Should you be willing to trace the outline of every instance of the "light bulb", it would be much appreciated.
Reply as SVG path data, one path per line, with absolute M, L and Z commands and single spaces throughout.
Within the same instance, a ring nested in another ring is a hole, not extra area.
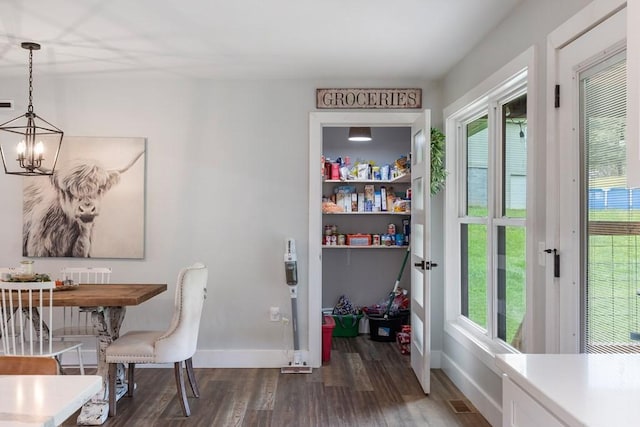
M 35 146 L 34 153 L 37 155 L 42 155 L 44 152 L 44 145 L 42 141 L 39 141 Z
M 20 155 L 24 155 L 26 151 L 26 144 L 24 140 L 23 140 L 17 144 L 17 153 Z

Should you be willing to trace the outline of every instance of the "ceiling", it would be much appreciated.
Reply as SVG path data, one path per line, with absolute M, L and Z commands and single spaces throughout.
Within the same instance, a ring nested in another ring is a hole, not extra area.
M 149 75 L 181 76 L 203 78 L 296 78 L 331 79 L 344 78 L 371 79 L 439 79 L 522 0 L 321 0 L 28 0 L 1 0 L 0 5 L 0 76 L 26 75 L 28 52 L 20 47 L 22 41 L 34 41 L 42 44 L 42 49 L 34 53 L 34 74 L 103 73 L 139 72 Z

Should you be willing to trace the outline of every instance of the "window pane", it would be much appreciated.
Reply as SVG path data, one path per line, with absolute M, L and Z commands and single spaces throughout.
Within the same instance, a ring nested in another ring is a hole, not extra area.
M 525 93 L 503 105 L 502 112 L 502 131 L 503 139 L 502 144 L 503 148 L 502 165 L 502 216 L 511 217 L 526 217 L 526 184 L 527 162 L 526 148 L 527 144 L 527 118 L 526 105 L 527 97 Z
M 487 324 L 487 225 L 479 224 L 461 224 L 461 282 L 462 286 L 461 291 L 461 314 L 486 329 Z
M 487 217 L 488 197 L 488 130 L 487 126 L 488 120 L 488 116 L 486 115 L 471 122 L 466 125 L 466 142 L 467 150 L 466 179 L 467 186 L 466 191 L 466 214 L 469 216 L 474 216 Z
M 412 198 L 411 202 L 412 204 L 412 208 L 416 210 L 424 210 L 424 197 L 423 178 L 419 177 L 413 179 Z
M 580 80 L 582 101 L 581 124 L 584 147 L 583 159 L 584 177 L 587 183 L 583 199 L 583 208 L 586 212 L 586 238 L 583 242 L 586 247 L 586 282 L 584 290 L 583 349 L 587 353 L 640 352 L 640 297 L 637 293 L 640 276 L 640 189 L 628 187 L 626 176 L 627 157 L 625 140 L 626 114 L 626 61 L 623 55 L 608 60 L 583 73 Z
M 526 308 L 526 257 L 525 228 L 512 226 L 497 226 L 497 238 L 498 244 L 497 249 L 498 261 L 497 276 L 498 292 L 497 296 L 498 304 L 497 320 L 498 324 L 498 337 L 518 349 L 523 349 L 523 325 Z
M 421 164 L 423 161 L 425 146 L 426 141 L 424 133 L 422 129 L 417 133 L 413 136 L 413 148 L 412 146 L 413 163 L 414 165 Z

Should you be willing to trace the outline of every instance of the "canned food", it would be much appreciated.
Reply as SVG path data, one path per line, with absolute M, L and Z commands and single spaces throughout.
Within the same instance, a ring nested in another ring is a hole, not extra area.
M 346 241 L 346 238 L 344 234 L 340 234 L 338 235 L 337 244 L 340 245 L 345 245 Z
M 376 246 L 381 244 L 380 235 L 376 234 L 373 234 L 372 237 L 372 245 Z
M 394 223 L 388 225 L 387 234 L 394 235 L 396 234 L 396 227 Z

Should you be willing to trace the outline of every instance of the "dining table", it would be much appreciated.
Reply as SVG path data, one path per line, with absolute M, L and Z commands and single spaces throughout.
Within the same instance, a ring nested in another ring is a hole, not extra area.
M 80 284 L 78 286 L 66 287 L 62 290 L 52 292 L 53 307 L 81 307 L 85 310 L 91 311 L 91 321 L 96 331 L 98 343 L 97 364 L 96 374 L 102 377 L 101 389 L 88 402 L 84 404 L 77 420 L 77 425 L 101 425 L 107 420 L 109 409 L 108 400 L 110 392 L 115 392 L 117 400 L 127 392 L 128 385 L 124 379 L 125 373 L 123 366 L 118 367 L 118 376 L 117 387 L 116 391 L 110 391 L 108 385 L 108 365 L 106 361 L 106 349 L 112 342 L 118 338 L 121 326 L 124 320 L 127 307 L 139 305 L 167 290 L 167 284 L 128 284 L 122 283 L 100 284 Z M 49 293 L 45 293 L 42 297 L 45 304 L 49 303 Z M 39 298 L 34 294 L 35 301 Z M 27 298 L 26 294 L 23 299 Z
M 2 393 L 0 400 L 0 427 L 14 427 L 18 426 L 31 427 L 51 427 L 60 425 L 102 388 L 102 378 L 97 375 L 0 375 L 0 389 Z

